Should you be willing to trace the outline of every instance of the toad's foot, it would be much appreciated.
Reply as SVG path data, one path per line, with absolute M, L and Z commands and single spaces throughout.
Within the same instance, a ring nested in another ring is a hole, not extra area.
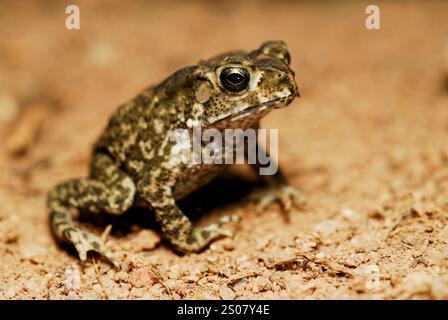
M 215 223 L 210 224 L 203 227 L 194 227 L 189 230 L 184 236 L 180 236 L 175 238 L 171 238 L 170 241 L 174 246 L 178 250 L 185 253 L 190 252 L 199 252 L 203 250 L 213 241 L 220 238 L 225 237 L 233 237 L 234 233 L 226 228 L 222 228 L 222 226 L 228 223 L 239 221 L 240 217 L 236 215 L 228 215 L 230 216 L 225 216 L 220 219 Z
M 100 238 L 95 235 L 81 230 L 77 228 L 70 228 L 65 231 L 64 235 L 66 239 L 74 245 L 79 255 L 79 257 L 82 263 L 86 262 L 88 252 L 93 251 L 98 253 L 106 258 L 112 263 L 115 268 L 120 269 L 120 265 L 116 262 L 114 257 L 110 250 L 105 246 L 104 242 Z
M 306 200 L 305 195 L 300 191 L 291 186 L 280 184 L 282 185 L 273 185 L 261 190 L 255 192 L 249 196 L 249 200 L 257 203 L 256 212 L 259 213 L 263 211 L 269 205 L 274 202 L 279 201 L 282 207 L 284 212 L 289 212 L 293 205 L 299 206 L 305 204 Z
M 223 236 L 229 237 L 233 237 L 234 233 L 231 231 L 227 229 L 223 229 L 222 226 L 228 223 L 240 221 L 242 219 L 237 215 L 227 215 L 218 220 L 218 222 L 210 224 L 202 228 L 200 228 L 195 232 L 208 232 L 211 234 L 216 234 L 216 237 Z

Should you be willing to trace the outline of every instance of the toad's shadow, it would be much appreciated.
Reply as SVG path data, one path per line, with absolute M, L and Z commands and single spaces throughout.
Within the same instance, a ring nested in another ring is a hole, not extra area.
M 181 210 L 194 222 L 198 220 L 203 216 L 219 208 L 228 208 L 240 204 L 258 184 L 254 179 L 246 176 L 242 176 L 229 170 L 225 174 L 217 177 L 213 181 L 197 190 L 191 194 L 177 202 Z M 107 214 L 95 215 L 84 213 L 80 216 L 80 223 L 93 223 L 98 228 L 105 227 L 109 224 L 113 225 L 112 235 L 118 237 L 124 236 L 136 230 L 149 228 L 160 232 L 160 227 L 150 209 L 146 208 L 132 208 L 120 216 L 116 216 Z

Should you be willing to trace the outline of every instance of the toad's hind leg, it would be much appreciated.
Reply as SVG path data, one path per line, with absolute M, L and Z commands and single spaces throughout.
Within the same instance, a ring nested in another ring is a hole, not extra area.
M 75 226 L 70 209 L 75 208 L 85 212 L 98 213 L 103 212 L 113 214 L 120 214 L 126 211 L 132 204 L 134 200 L 135 188 L 133 181 L 128 177 L 108 155 L 99 153 L 94 155 L 91 168 L 91 175 L 85 179 L 73 179 L 60 184 L 53 188 L 48 197 L 48 205 L 50 213 L 50 218 L 51 228 L 56 238 L 74 245 L 79 255 L 80 260 L 83 262 L 87 259 L 87 252 L 94 251 L 104 256 L 117 266 L 112 254 L 99 237 L 90 233 L 84 231 Z

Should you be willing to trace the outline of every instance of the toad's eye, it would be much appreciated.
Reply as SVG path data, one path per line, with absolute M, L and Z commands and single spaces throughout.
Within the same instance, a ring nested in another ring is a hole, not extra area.
M 237 92 L 246 89 L 250 79 L 249 73 L 246 69 L 238 67 L 229 67 L 222 70 L 220 76 L 220 80 L 223 86 L 228 90 L 233 92 Z

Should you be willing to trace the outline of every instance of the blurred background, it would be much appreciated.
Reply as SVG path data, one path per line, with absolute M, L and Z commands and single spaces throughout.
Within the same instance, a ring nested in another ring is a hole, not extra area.
M 47 257 L 40 262 L 48 270 L 75 261 L 55 245 L 49 232 L 45 203 L 46 192 L 57 182 L 72 177 L 85 175 L 91 146 L 118 105 L 130 99 L 141 90 L 164 79 L 176 70 L 222 52 L 236 49 L 253 50 L 266 40 L 284 40 L 289 48 L 301 97 L 287 108 L 273 112 L 263 120 L 262 127 L 279 128 L 279 159 L 291 183 L 307 194 L 309 206 L 294 217 L 289 227 L 283 225 L 276 212 L 252 219 L 240 232 L 239 246 L 232 252 L 237 256 L 246 250 L 244 243 L 258 234 L 293 235 L 313 229 L 314 224 L 334 216 L 345 207 L 374 223 L 378 220 L 373 212 L 379 211 L 381 226 L 357 229 L 360 236 L 369 234 L 364 243 L 376 241 L 387 215 L 399 219 L 401 210 L 419 201 L 420 207 L 433 206 L 445 213 L 448 209 L 448 148 L 448 1 L 282 1 L 49 1 L 0 1 L 0 244 L 9 252 L 4 261 L 22 271 L 4 271 L 3 285 L 11 290 L 6 297 L 16 297 L 21 291 L 18 279 L 34 272 L 35 265 L 23 264 L 31 245 L 41 248 Z M 358 294 L 349 286 L 331 292 L 335 283 L 312 292 L 319 297 L 344 297 Z M 376 4 L 380 10 L 380 31 L 365 28 L 366 6 Z M 73 3 L 80 8 L 80 30 L 67 30 L 65 8 Z M 408 252 L 390 263 L 390 272 L 402 277 L 409 273 Z M 375 297 L 400 297 L 394 288 L 387 287 Z M 447 281 L 446 263 L 436 276 Z M 178 259 L 166 250 L 162 252 L 163 259 Z M 113 245 L 118 252 L 125 242 L 117 239 Z M 294 298 L 308 296 L 300 290 L 290 295 Z M 334 245 L 351 244 L 349 237 Z M 396 247 L 388 247 L 393 253 L 401 249 L 399 241 Z M 446 223 L 445 216 L 440 215 L 440 225 Z M 245 206 L 242 214 L 253 214 Z M 44 297 L 38 289 L 35 297 Z M 429 297 L 441 297 L 430 291 Z M 242 290 L 241 296 L 252 298 Z
M 375 3 L 380 7 L 381 30 L 367 30 L 365 25 L 367 1 L 282 1 L 274 3 L 267 1 L 134 1 L 35 1 L 19 2 L 1 0 L 0 5 L 0 122 L 2 129 L 20 113 L 21 101 L 36 95 L 47 95 L 59 100 L 61 109 L 65 109 L 58 122 L 44 127 L 54 133 L 46 139 L 63 139 L 61 135 L 73 136 L 77 128 L 81 126 L 84 137 L 76 145 L 84 151 L 88 141 L 100 131 L 108 116 L 116 107 L 149 85 L 159 82 L 180 68 L 221 52 L 235 49 L 252 50 L 265 40 L 281 39 L 287 43 L 292 55 L 292 63 L 303 98 L 288 109 L 266 120 L 268 125 L 283 117 L 288 120 L 281 125 L 286 137 L 293 134 L 314 144 L 329 126 L 338 134 L 359 122 L 354 120 L 368 121 L 372 126 L 395 120 L 391 113 L 403 111 L 402 116 L 409 117 L 413 108 L 419 108 L 414 126 L 422 128 L 422 121 L 440 119 L 438 107 L 444 96 L 440 93 L 447 67 L 447 24 L 445 14 L 447 6 L 444 1 L 388 1 Z M 71 4 L 77 4 L 81 12 L 81 30 L 67 30 L 65 8 Z M 62 120 L 66 115 L 71 119 L 70 124 Z

